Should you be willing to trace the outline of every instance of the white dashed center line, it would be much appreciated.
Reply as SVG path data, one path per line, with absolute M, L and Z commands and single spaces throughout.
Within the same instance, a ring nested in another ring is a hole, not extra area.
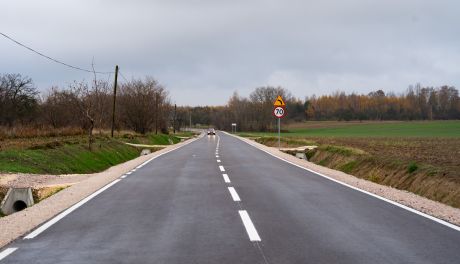
M 226 171 L 225 170 L 223 166 L 219 166 L 220 171 L 222 172 Z
M 246 210 L 239 210 L 239 213 L 246 230 L 249 237 L 250 241 L 261 241 L 257 231 Z
M 18 249 L 19 248 L 8 248 L 6 249 L 0 253 L 0 260 L 4 259 L 6 257 Z
M 222 176 L 223 176 L 225 184 L 226 183 L 230 183 L 231 182 L 227 174 L 223 174 Z
M 238 194 L 234 188 L 235 187 L 228 187 L 228 189 L 232 197 L 233 201 L 238 202 L 242 201 L 241 200 Z
M 220 161 L 222 160 L 217 160 L 218 163 L 222 162 Z

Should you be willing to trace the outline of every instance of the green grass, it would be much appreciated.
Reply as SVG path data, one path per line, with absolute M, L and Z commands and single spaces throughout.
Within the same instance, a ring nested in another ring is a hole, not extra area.
M 418 169 L 418 165 L 414 162 L 411 162 L 408 167 L 408 172 L 411 173 L 412 173 Z
M 97 138 L 92 150 L 93 151 L 89 151 L 84 141 L 77 144 L 65 144 L 54 148 L 44 149 L 15 149 L 0 151 L 0 172 L 20 173 L 53 174 L 88 173 L 100 172 L 110 167 L 132 159 L 139 156 L 139 149 L 127 145 L 107 138 Z
M 349 123 L 345 122 L 325 123 L 328 126 L 321 127 L 321 122 L 306 122 L 302 124 L 298 124 L 293 128 L 286 128 L 290 131 L 281 134 L 286 137 L 435 137 L 460 138 L 460 121 L 409 121 L 407 122 L 368 122 L 358 123 L 360 122 Z M 246 133 L 239 134 L 243 136 L 276 136 L 277 133 Z
M 342 165 L 339 169 L 344 172 L 347 173 L 351 173 L 356 167 L 358 163 L 356 160 L 352 160 L 354 161 L 351 161 Z
M 126 135 L 121 138 L 122 141 L 135 144 L 158 145 L 168 145 L 175 144 L 181 141 L 182 140 L 178 137 L 190 137 L 194 134 L 184 133 L 170 134 L 168 135 L 164 134 L 160 134 L 148 133 L 150 134 L 142 135 Z

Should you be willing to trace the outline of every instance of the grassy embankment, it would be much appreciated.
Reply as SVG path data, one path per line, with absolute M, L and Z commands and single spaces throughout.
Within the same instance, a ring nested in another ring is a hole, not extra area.
M 145 146 L 139 147 L 131 146 L 124 143 L 125 142 L 148 145 L 167 145 L 179 143 L 183 137 L 190 137 L 194 134 L 190 132 L 177 133 L 173 135 L 155 134 L 140 135 L 133 133 L 118 133 L 114 139 L 110 138 L 107 132 L 95 133 L 95 141 L 90 152 L 88 148 L 88 141 L 84 131 L 77 129 L 44 130 L 22 129 L 15 131 L 0 129 L 0 173 L 22 173 L 45 174 L 71 174 L 100 172 L 110 167 L 130 160 L 139 156 L 141 150 L 146 148 Z M 64 189 L 67 186 L 49 186 L 51 187 L 34 188 L 32 191 L 35 203 L 39 202 Z M 4 186 L 0 186 L 0 202 L 9 190 Z M 152 152 L 161 148 L 151 147 Z M 0 212 L 0 218 L 4 215 Z
M 83 135 L 44 137 L 18 138 L 0 139 L 0 173 L 25 173 L 48 174 L 91 173 L 102 171 L 110 167 L 132 159 L 139 156 L 141 149 L 124 144 L 124 142 L 138 143 L 152 145 L 168 145 L 178 143 L 181 139 L 174 135 L 152 134 L 145 135 L 127 134 L 121 135 L 113 139 L 103 134 L 96 134 L 94 143 L 90 152 L 88 148 L 87 138 Z M 182 136 L 191 136 L 188 134 L 179 134 Z
M 282 133 L 282 147 L 294 147 L 308 145 L 318 145 L 317 149 L 306 153 L 309 160 L 320 165 L 339 170 L 377 183 L 412 192 L 455 207 L 460 208 L 460 121 L 435 121 L 431 122 L 310 122 L 293 124 L 287 127 L 289 133 Z M 277 146 L 277 138 L 275 133 L 240 133 L 244 136 L 256 137 L 256 141 L 271 146 Z

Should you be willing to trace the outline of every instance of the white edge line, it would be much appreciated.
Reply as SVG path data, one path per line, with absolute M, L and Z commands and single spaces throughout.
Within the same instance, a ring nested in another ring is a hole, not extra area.
M 34 238 L 44 231 L 75 210 L 96 196 L 109 188 L 120 181 L 122 179 L 116 179 L 85 198 L 59 214 L 24 237 L 24 239 L 32 239 Z M 176 150 L 193 142 L 199 139 L 199 137 L 188 142 L 188 143 L 172 149 L 149 159 L 148 162 L 152 161 L 152 160 L 157 158 L 170 152 Z M 129 172 L 125 174 L 130 174 Z
M 120 181 L 122 179 L 116 179 L 90 195 L 59 214 L 55 217 L 44 224 L 23 238 L 26 239 L 32 239 L 47 229 L 66 216 L 72 212 L 104 191 Z
M 1 252 L 0 253 L 0 260 L 4 259 L 5 258 L 9 255 L 11 254 L 19 248 L 8 248 L 6 249 Z
M 220 171 L 224 172 L 225 171 L 224 167 L 220 165 L 219 167 Z
M 123 176 L 119 177 L 123 179 L 127 177 L 127 175 L 122 175 Z
M 266 153 L 272 156 L 288 163 L 295 166 L 313 173 L 325 178 L 329 180 L 337 183 L 352 189 L 366 194 L 396 206 L 431 220 L 451 228 L 457 231 L 460 231 L 460 226 L 455 225 L 443 220 L 427 214 L 407 206 L 394 201 L 388 199 L 373 193 L 360 189 L 356 187 L 343 182 L 337 180 L 323 174 L 296 164 L 283 158 L 277 156 L 263 149 L 261 149 L 233 135 L 231 135 L 226 132 L 223 132 L 228 135 L 232 136 L 257 149 Z
M 230 183 L 231 182 L 227 174 L 222 174 L 224 179 L 225 184 L 226 183 Z
M 246 210 L 239 210 L 239 213 L 242 220 L 244 226 L 249 237 L 250 241 L 261 241 L 257 231 Z
M 241 200 L 238 194 L 234 188 L 235 187 L 228 187 L 228 189 L 232 197 L 233 201 L 238 202 L 242 201 Z

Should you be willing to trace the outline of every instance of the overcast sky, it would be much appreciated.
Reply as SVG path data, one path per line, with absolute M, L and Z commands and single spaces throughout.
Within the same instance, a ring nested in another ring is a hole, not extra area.
M 445 84 L 460 86 L 460 1 L 372 0 L 326 0 L 320 1 L 294 0 L 111 0 L 16 0 L 0 2 L 0 31 L 50 56 L 79 67 L 90 68 L 93 57 L 97 71 L 111 71 L 117 63 L 126 78 L 152 75 L 170 91 L 172 101 L 181 105 L 224 105 L 234 91 L 245 96 L 258 86 L 272 85 L 287 87 L 297 98 L 340 91 L 366 93 L 379 89 L 398 93 L 406 90 L 409 85 L 419 82 L 423 85 L 438 86 Z M 73 70 L 51 62 L 0 36 L 0 73 L 20 73 L 31 77 L 40 90 L 45 91 L 53 85 L 65 86 L 74 80 L 91 79 L 91 75 Z

